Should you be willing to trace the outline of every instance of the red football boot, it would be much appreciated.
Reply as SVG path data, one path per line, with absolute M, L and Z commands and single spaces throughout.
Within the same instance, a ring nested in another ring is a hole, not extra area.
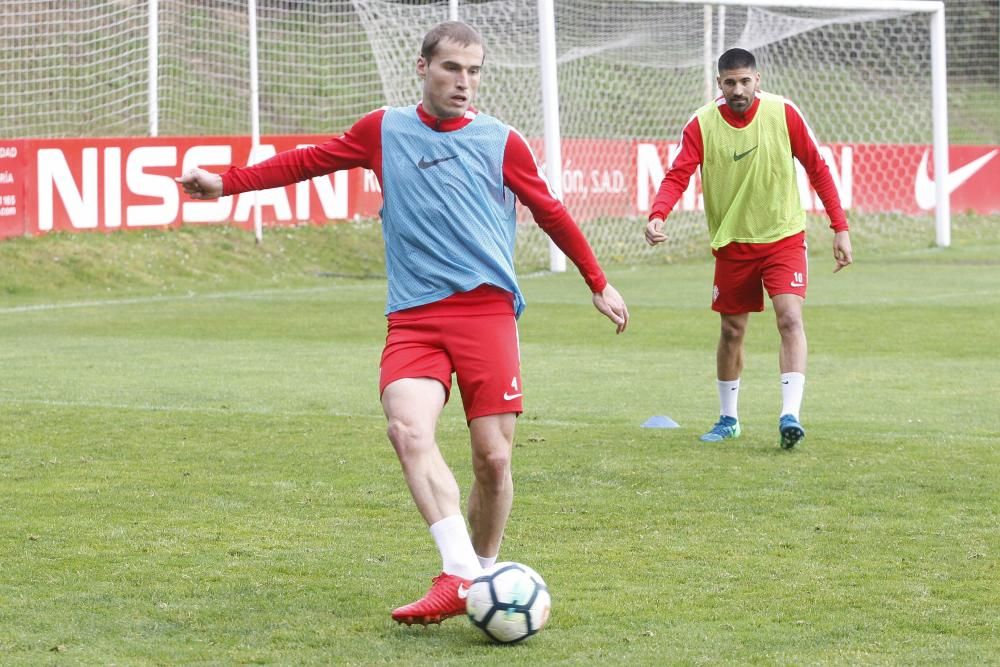
M 439 576 L 433 578 L 431 588 L 425 596 L 417 601 L 396 609 L 392 611 L 392 618 L 399 623 L 408 625 L 417 624 L 423 625 L 440 623 L 447 618 L 466 614 L 466 599 L 471 581 L 460 577 L 442 572 Z

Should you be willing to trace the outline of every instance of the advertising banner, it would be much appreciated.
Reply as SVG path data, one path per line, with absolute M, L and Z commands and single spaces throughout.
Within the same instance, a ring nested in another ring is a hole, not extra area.
M 281 151 L 325 141 L 326 136 L 266 136 L 255 153 L 247 137 L 192 137 L 0 140 L 0 237 L 43 234 L 54 231 L 107 231 L 192 224 L 252 224 L 254 203 L 260 206 L 265 225 L 321 223 L 377 216 L 381 201 L 378 180 L 370 170 L 358 169 L 339 172 L 281 188 L 200 202 L 187 199 L 173 179 L 193 166 L 223 173 L 231 165 L 255 164 Z M 658 186 L 678 150 L 677 143 L 573 138 L 563 140 L 563 198 L 578 222 L 600 217 L 647 215 Z M 926 213 L 935 208 L 934 173 L 929 145 L 854 144 L 821 145 L 850 220 L 851 211 L 862 213 L 894 212 L 910 215 Z M 952 146 L 946 181 L 953 211 L 1000 213 L 1000 146 Z M 700 180 L 696 173 L 678 206 L 682 210 L 701 209 Z M 800 196 L 807 211 L 823 210 L 800 167 Z M 528 140 L 537 156 L 543 154 L 541 139 Z

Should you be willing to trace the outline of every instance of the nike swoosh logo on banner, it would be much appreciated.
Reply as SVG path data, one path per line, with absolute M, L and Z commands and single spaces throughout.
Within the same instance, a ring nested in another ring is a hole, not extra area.
M 935 181 L 929 177 L 927 168 L 929 160 L 929 150 L 925 150 L 919 165 L 915 181 L 914 191 L 916 202 L 919 208 L 926 210 L 934 208 L 936 203 Z M 967 181 L 998 153 L 1000 149 L 996 149 L 948 173 L 945 182 L 946 191 L 950 194 Z
M 446 161 L 457 158 L 457 155 L 458 154 L 428 161 L 422 158 L 417 163 L 418 168 L 422 169 L 426 169 L 434 166 Z
M 509 394 L 505 392 L 503 395 L 504 400 L 508 401 L 513 400 L 522 396 L 523 394 L 521 393 Z
M 742 153 L 737 154 L 734 150 L 733 159 L 734 161 L 738 161 L 752 152 L 758 147 L 754 145 L 754 147 Z
M 460 599 L 466 599 L 468 595 L 468 589 L 463 585 L 465 584 L 460 584 L 457 590 L 457 594 Z

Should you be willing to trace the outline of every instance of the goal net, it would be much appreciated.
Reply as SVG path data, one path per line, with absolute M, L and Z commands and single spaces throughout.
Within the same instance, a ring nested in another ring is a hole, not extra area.
M 337 136 L 366 112 L 385 104 L 368 38 L 349 0 L 258 0 L 256 15 L 260 101 L 260 134 L 305 134 Z M 251 130 L 247 1 L 243 0 L 160 0 L 161 45 L 160 92 L 161 134 L 249 134 Z
M 716 94 L 714 62 L 722 50 L 737 45 L 756 53 L 763 89 L 789 97 L 803 112 L 830 163 L 859 245 L 911 243 L 929 245 L 934 241 L 933 210 L 925 213 L 886 207 L 884 192 L 913 193 L 915 174 L 899 168 L 900 147 L 932 144 L 931 53 L 928 15 L 893 11 L 840 11 L 755 5 L 708 8 L 700 3 L 636 1 L 560 0 L 555 9 L 564 199 L 603 261 L 634 262 L 708 253 L 707 233 L 696 182 L 668 220 L 671 243 L 649 249 L 641 239 L 650 203 L 666 167 L 674 157 L 683 126 L 695 110 Z M 460 17 L 482 30 L 488 54 L 477 107 L 512 124 L 528 137 L 543 137 L 537 3 L 527 0 L 500 0 L 460 5 Z M 387 102 L 407 105 L 419 97 L 419 83 L 412 75 L 413 48 L 428 27 L 445 16 L 447 2 L 417 6 L 378 0 L 354 0 L 376 55 Z M 521 225 L 519 241 L 520 266 L 547 266 L 547 245 L 536 225 Z M 815 241 L 830 233 L 819 201 L 800 178 L 800 187 Z M 543 156 L 541 140 L 534 143 L 537 158 Z M 706 78 L 706 61 L 714 66 Z M 711 45 L 706 59 L 706 34 Z
M 0 11 L 0 102 L 0 138 L 90 136 L 96 126 L 109 135 L 145 134 L 147 126 L 147 88 L 144 84 L 147 48 L 147 10 L 138 3 L 72 3 L 31 0 L 5 0 Z
M 0 18 L 0 90 L 0 137 L 23 138 L 40 137 L 145 136 L 154 131 L 161 135 L 245 135 L 251 133 L 250 108 L 248 3 L 244 0 L 99 0 L 92 2 L 53 2 L 37 0 L 4 0 Z M 257 13 L 261 133 L 337 135 L 363 114 L 386 103 L 366 33 L 350 0 L 258 0 Z M 430 12 L 424 24 L 434 23 Z
M 640 237 L 659 179 L 674 157 L 683 125 L 714 91 L 714 61 L 723 49 L 738 45 L 752 50 L 758 58 L 764 89 L 788 97 L 803 111 L 830 162 L 859 247 L 869 251 L 934 243 L 933 209 L 913 207 L 914 192 L 927 186 L 934 174 L 927 146 L 932 143 L 930 14 L 898 11 L 848 11 L 770 6 L 754 0 L 742 5 L 708 5 L 667 0 L 557 0 L 554 6 L 565 203 L 593 242 L 602 261 L 630 263 L 708 253 L 697 178 L 668 221 L 672 242 L 650 250 Z M 243 0 L 98 0 L 82 3 L 5 0 L 0 17 L 0 138 L 174 135 L 246 135 L 251 133 L 248 4 Z M 450 14 L 447 0 L 257 0 L 257 21 L 261 134 L 337 135 L 367 111 L 385 104 L 413 104 L 421 95 L 413 65 L 425 30 Z M 538 159 L 545 159 L 537 3 L 532 0 L 461 0 L 458 15 L 483 31 L 488 58 L 476 106 L 517 127 L 530 141 Z M 995 0 L 948 2 L 949 125 L 952 145 L 1000 145 L 1000 9 Z M 547 240 L 522 209 L 518 245 L 519 267 L 529 270 L 548 266 Z M 805 184 L 802 191 L 816 248 L 826 248 L 826 218 Z

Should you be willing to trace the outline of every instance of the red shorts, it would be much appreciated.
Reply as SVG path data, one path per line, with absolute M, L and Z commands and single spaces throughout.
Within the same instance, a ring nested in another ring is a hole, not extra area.
M 773 243 L 757 245 L 752 252 L 717 252 L 712 300 L 712 310 L 724 314 L 738 314 L 764 311 L 763 289 L 771 298 L 780 294 L 796 294 L 805 299 L 808 276 L 807 250 L 803 233 Z M 745 248 L 748 244 L 739 244 Z
M 509 413 L 519 414 L 523 411 L 518 335 L 511 293 L 489 286 L 482 286 L 469 292 L 454 295 L 442 301 L 390 314 L 386 344 L 381 357 L 379 387 L 380 395 L 390 383 L 403 378 L 433 378 L 444 386 L 447 400 L 450 395 L 452 372 L 456 375 L 467 420 L 487 415 Z

